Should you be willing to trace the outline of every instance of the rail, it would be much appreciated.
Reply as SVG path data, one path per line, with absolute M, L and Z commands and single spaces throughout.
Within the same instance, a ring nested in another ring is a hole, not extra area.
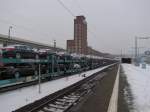
M 88 91 L 83 91 L 86 88 L 82 88 L 81 89 L 82 85 L 86 84 L 89 85 L 90 80 L 94 79 L 94 77 L 96 77 L 99 73 L 103 72 L 103 71 L 111 66 L 115 65 L 117 63 L 113 64 L 112 64 L 106 67 L 100 71 L 80 81 L 79 82 L 72 85 L 57 92 L 47 96 L 31 104 L 25 106 L 19 109 L 14 111 L 15 112 L 38 112 L 36 111 L 41 112 L 46 112 L 41 110 L 46 107 L 47 107 L 47 105 L 51 107 L 57 106 L 52 102 L 55 102 L 56 104 L 56 100 L 58 104 L 59 103 L 61 102 L 57 100 L 63 100 L 65 96 L 66 98 L 64 99 L 72 99 L 72 97 L 78 97 L 75 99 L 71 101 L 73 102 L 64 109 L 61 108 L 63 107 L 57 107 L 62 109 L 60 110 L 64 110 L 59 112 L 64 112 L 72 106 L 75 102 L 79 100 L 81 96 L 85 94 Z M 82 92 L 80 94 L 79 91 L 80 90 L 82 90 Z M 90 88 L 87 88 L 87 90 L 90 90 Z M 93 87 L 92 85 L 89 87 Z M 79 94 L 75 94 L 78 93 L 79 93 Z M 92 82 L 94 82 L 93 80 Z

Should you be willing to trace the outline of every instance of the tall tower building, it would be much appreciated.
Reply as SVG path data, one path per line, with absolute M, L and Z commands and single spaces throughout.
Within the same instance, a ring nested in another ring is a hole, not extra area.
M 76 18 L 74 20 L 74 40 L 67 40 L 67 50 L 71 53 L 86 54 L 87 54 L 88 50 L 86 49 L 88 49 L 87 42 L 87 24 L 86 20 L 84 16 L 76 16 Z
M 100 56 L 104 56 L 104 54 L 88 46 L 87 37 L 87 25 L 86 18 L 82 15 L 78 16 L 77 15 L 75 19 L 74 20 L 74 39 L 72 40 L 67 40 L 67 50 L 70 54 L 71 53 L 86 54 L 84 55 L 90 54 Z
M 86 54 L 87 52 L 87 23 L 84 16 L 77 16 L 74 20 L 74 36 L 75 48 L 75 52 L 81 54 Z

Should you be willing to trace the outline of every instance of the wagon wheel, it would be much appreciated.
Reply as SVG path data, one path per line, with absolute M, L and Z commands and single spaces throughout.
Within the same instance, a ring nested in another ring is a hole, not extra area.
M 14 74 L 15 79 L 18 79 L 20 76 L 20 74 L 17 70 Z

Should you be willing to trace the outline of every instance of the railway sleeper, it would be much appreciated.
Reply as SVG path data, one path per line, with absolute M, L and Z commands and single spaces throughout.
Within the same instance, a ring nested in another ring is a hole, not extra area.
M 59 109 L 64 110 L 69 106 L 67 105 L 65 106 L 61 105 L 49 104 L 49 107 L 55 108 Z
M 43 111 L 46 112 L 63 112 L 64 110 L 56 108 L 48 107 L 44 107 Z

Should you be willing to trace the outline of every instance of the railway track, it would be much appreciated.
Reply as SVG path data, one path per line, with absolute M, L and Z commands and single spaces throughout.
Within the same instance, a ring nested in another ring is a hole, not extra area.
M 38 108 L 40 109 L 35 112 L 65 112 L 67 111 L 73 106 L 83 97 L 87 94 L 91 92 L 93 87 L 95 86 L 95 82 L 91 81 L 89 82 L 84 84 L 76 90 L 65 94 L 60 96 L 60 97 L 57 98 L 52 101 L 51 101 L 42 107 Z
M 97 83 L 101 78 L 105 76 L 105 74 L 103 74 L 99 75 L 99 74 L 108 70 L 109 70 L 109 67 L 105 69 L 90 76 L 82 80 L 77 83 L 70 86 L 64 89 L 52 94 L 41 99 L 31 104 L 25 106 L 19 109 L 14 111 L 15 112 L 64 112 L 68 111 L 81 100 L 87 95 L 91 93 L 93 88 L 95 87 Z M 84 74 L 82 77 L 86 77 Z M 115 66 L 114 64 L 113 66 Z

